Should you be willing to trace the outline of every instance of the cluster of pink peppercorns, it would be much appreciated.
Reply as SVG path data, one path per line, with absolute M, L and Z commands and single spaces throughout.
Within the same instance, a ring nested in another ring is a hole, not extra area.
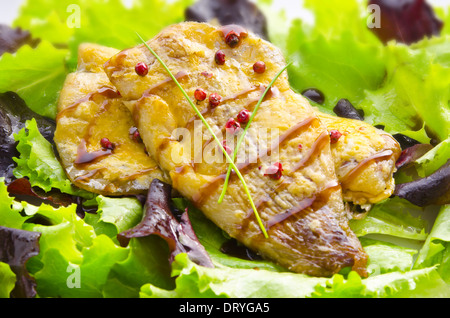
M 241 126 L 241 124 L 247 124 L 251 116 L 250 110 L 244 109 L 237 114 L 236 119 L 233 118 L 229 119 L 225 125 L 225 128 L 228 133 L 234 134 Z M 277 162 L 266 169 L 265 175 L 277 180 L 280 179 L 283 171 L 281 163 Z M 225 35 L 225 43 L 231 48 L 236 47 L 240 41 L 240 36 L 234 31 L 232 30 Z M 208 98 L 210 107 L 215 108 L 222 102 L 222 97 L 217 93 L 211 93 Z M 145 62 L 140 62 L 135 65 L 135 72 L 140 76 L 146 76 L 148 73 L 148 66 Z M 218 50 L 215 54 L 214 58 L 216 65 L 224 65 L 226 61 L 226 53 L 222 50 Z M 203 101 L 207 98 L 207 94 L 205 90 L 201 88 L 197 88 L 194 93 L 194 97 L 198 103 L 199 102 Z M 258 61 L 253 64 L 253 71 L 258 74 L 264 73 L 266 69 L 266 64 L 262 61 Z M 114 145 L 106 138 L 102 138 L 101 143 L 102 147 L 109 149 L 114 149 Z M 133 140 L 139 140 L 140 138 L 139 131 L 136 129 L 132 131 L 130 129 L 130 135 Z M 232 151 L 231 148 L 226 145 L 226 141 L 223 141 L 222 146 L 229 155 Z M 210 78 L 213 76 L 206 76 L 211 74 L 203 72 L 206 77 Z M 301 144 L 298 148 L 301 149 Z

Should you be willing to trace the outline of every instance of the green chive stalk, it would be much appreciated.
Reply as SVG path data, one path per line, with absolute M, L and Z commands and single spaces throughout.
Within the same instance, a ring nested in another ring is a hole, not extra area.
M 248 130 L 253 119 L 254 118 L 259 107 L 268 92 L 278 78 L 282 73 L 290 64 L 289 63 L 277 73 L 265 90 L 258 101 L 256 105 L 242 134 L 241 134 L 233 153 L 233 164 L 236 159 L 239 148 Z M 219 198 L 218 203 L 222 202 L 228 186 L 232 166 L 230 165 L 228 166 L 226 178 L 223 187 L 222 192 Z
M 175 77 L 168 68 L 167 66 L 156 53 L 143 39 L 137 32 L 136 34 L 147 48 L 155 57 L 161 64 L 181 91 L 184 96 L 192 107 L 199 118 L 200 118 L 207 128 L 220 148 L 230 164 L 231 168 L 233 168 L 238 177 L 243 184 L 244 190 L 248 197 L 249 201 L 258 223 L 262 231 L 265 238 L 269 238 L 267 232 L 257 210 L 245 181 L 242 175 L 224 148 L 222 144 L 209 125 L 201 113 L 192 101 L 186 92 Z

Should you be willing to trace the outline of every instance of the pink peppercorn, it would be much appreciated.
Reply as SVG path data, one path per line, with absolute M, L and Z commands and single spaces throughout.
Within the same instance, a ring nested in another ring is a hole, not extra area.
M 277 162 L 267 168 L 264 175 L 276 180 L 278 180 L 281 178 L 283 169 L 282 166 L 283 165 L 279 162 Z
M 140 62 L 136 64 L 135 69 L 136 73 L 140 76 L 144 76 L 148 74 L 148 68 L 147 64 L 143 63 L 144 62 Z
M 330 143 L 332 144 L 337 143 L 339 139 L 342 135 L 342 133 L 341 133 L 337 130 L 331 130 L 329 131 L 330 139 Z
M 209 102 L 210 106 L 214 108 L 218 106 L 222 100 L 222 98 L 219 94 L 215 93 L 211 93 L 209 97 Z
M 199 88 L 195 90 L 194 95 L 194 96 L 197 101 L 201 101 L 205 100 L 207 95 L 206 92 L 201 88 Z
M 234 134 L 240 127 L 240 124 L 232 118 L 228 120 L 225 126 L 226 131 L 230 134 Z
M 115 147 L 115 146 L 109 139 L 105 137 L 100 140 L 100 143 L 102 147 L 109 150 L 113 150 Z
M 247 123 L 249 121 L 250 117 L 251 114 L 249 110 L 245 109 L 244 109 L 240 111 L 237 116 L 237 120 L 241 123 Z

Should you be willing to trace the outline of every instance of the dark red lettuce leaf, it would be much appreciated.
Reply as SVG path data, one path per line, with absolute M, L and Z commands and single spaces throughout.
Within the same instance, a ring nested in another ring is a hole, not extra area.
M 13 53 L 17 51 L 22 45 L 27 44 L 34 46 L 38 45 L 39 40 L 32 38 L 30 33 L 19 28 L 14 28 L 14 29 L 9 26 L 4 24 L 0 24 L 0 55 L 6 52 Z
M 396 164 L 397 169 L 401 169 L 399 168 L 406 166 L 415 161 L 421 157 L 433 148 L 433 146 L 429 144 L 417 144 L 403 150 L 399 158 L 397 159 Z
M 405 183 L 397 184 L 394 193 L 394 195 L 405 199 L 418 206 L 441 205 L 450 203 L 450 158 L 449 161 L 435 172 L 429 176 Z
M 20 156 L 16 149 L 17 144 L 14 139 L 13 134 L 16 133 L 25 126 L 25 122 L 35 117 L 40 133 L 54 146 L 53 138 L 56 125 L 54 121 L 37 114 L 28 108 L 26 104 L 16 93 L 11 92 L 8 92 L 0 94 L 0 177 L 4 177 L 6 184 L 10 183 L 14 178 L 12 173 L 15 163 L 12 158 Z
M 29 274 L 26 268 L 26 263 L 30 258 L 39 254 L 39 239 L 42 233 L 9 228 L 0 226 L 0 261 L 9 264 L 11 269 L 16 275 L 16 284 L 10 296 L 16 298 L 31 298 L 36 296 L 36 282 Z
M 268 40 L 267 23 L 264 15 L 255 4 L 247 0 L 199 0 L 191 6 L 186 9 L 185 14 L 186 21 L 209 22 L 216 19 L 221 25 L 236 24 L 240 25 L 253 32 L 263 38 Z
M 20 179 L 15 179 L 8 184 L 7 189 L 8 193 L 12 196 L 19 201 L 25 201 L 34 205 L 38 206 L 44 203 L 51 205 L 57 208 L 61 206 L 68 206 L 74 203 L 79 203 L 74 196 L 62 193 L 56 189 L 49 192 L 45 192 L 42 190 L 36 187 L 33 188 L 27 178 L 18 178 Z
M 432 7 L 423 0 L 369 0 L 369 4 L 379 5 L 380 11 L 380 28 L 370 28 L 378 37 L 382 42 L 386 43 L 391 40 L 395 40 L 402 43 L 409 44 L 416 42 L 426 37 L 430 37 L 434 35 L 438 36 L 443 26 L 443 22 L 438 19 L 433 11 Z
M 144 237 L 152 235 L 158 235 L 166 241 L 170 250 L 170 256 L 169 261 L 172 262 L 177 254 L 182 253 L 187 253 L 190 259 L 194 262 L 202 266 L 213 267 L 212 261 L 204 248 L 199 242 L 189 220 L 188 214 L 187 210 L 182 214 L 179 222 L 171 211 L 171 200 L 172 186 L 157 179 L 154 179 L 150 186 L 144 208 L 144 216 L 140 223 L 134 227 L 117 235 L 118 240 L 122 246 L 126 246 L 131 238 Z

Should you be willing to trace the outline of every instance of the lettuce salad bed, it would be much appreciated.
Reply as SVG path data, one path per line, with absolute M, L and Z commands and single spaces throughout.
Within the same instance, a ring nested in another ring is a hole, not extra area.
M 132 238 L 127 247 L 121 247 L 116 238 L 117 234 L 138 224 L 143 214 L 143 204 L 136 198 L 110 198 L 75 189 L 67 178 L 50 143 L 40 134 L 35 120 L 29 120 L 23 129 L 14 136 L 19 154 L 15 159 L 14 177 L 28 177 L 32 186 L 48 191 L 56 189 L 64 193 L 84 198 L 84 205 L 96 209 L 97 213 L 87 213 L 83 219 L 77 216 L 77 204 L 55 207 L 46 204 L 36 205 L 14 200 L 8 193 L 4 179 L 0 179 L 0 226 L 41 233 L 39 240 L 39 253 L 30 257 L 26 263 L 26 271 L 36 282 L 36 297 L 450 297 L 450 205 L 422 208 L 396 196 L 375 205 L 363 220 L 351 220 L 351 225 L 369 255 L 369 278 L 361 279 L 355 272 L 342 272 L 330 278 L 320 278 L 287 272 L 270 262 L 242 260 L 222 253 L 219 248 L 229 238 L 184 199 L 172 199 L 179 210 L 189 209 L 192 224 L 200 241 L 216 264 L 215 268 L 201 267 L 190 261 L 186 254 L 178 254 L 171 266 L 168 261 L 168 245 L 159 237 Z M 286 19 L 285 12 L 274 12 L 269 1 L 260 1 L 259 6 L 266 14 L 271 41 L 282 49 L 287 59 L 293 63 L 288 69 L 292 87 L 299 92 L 311 87 L 319 88 L 326 95 L 325 104 L 315 106 L 329 113 L 339 99 L 346 98 L 364 111 L 366 121 L 374 125 L 381 125 L 391 134 L 401 133 L 423 143 L 435 142 L 435 148 L 416 161 L 412 170 L 398 172 L 395 177 L 399 183 L 430 175 L 442 166 L 450 157 L 450 14 L 439 8 L 436 12 L 445 23 L 441 35 L 408 46 L 393 42 L 383 45 L 366 26 L 367 10 L 357 1 L 327 1 L 327 7 L 317 1 L 305 0 L 304 5 L 314 16 L 315 24 Z M 29 0 L 21 8 L 14 25 L 30 31 L 32 36 L 41 40 L 34 48 L 24 44 L 14 54 L 4 53 L 0 58 L 0 92 L 14 91 L 38 114 L 55 119 L 58 94 L 67 74 L 76 68 L 78 45 L 83 42 L 92 42 L 123 49 L 138 44 L 135 31 L 149 38 L 157 34 L 164 26 L 184 20 L 184 10 L 193 1 L 135 1 L 130 7 L 117 0 L 81 0 L 75 1 Z M 18 277 L 9 264 L 0 261 L 0 297 L 9 297 Z M 76 3 L 81 10 L 80 28 L 71 28 L 67 23 L 69 5 Z M 71 286 L 71 273 L 79 273 L 79 286 Z

